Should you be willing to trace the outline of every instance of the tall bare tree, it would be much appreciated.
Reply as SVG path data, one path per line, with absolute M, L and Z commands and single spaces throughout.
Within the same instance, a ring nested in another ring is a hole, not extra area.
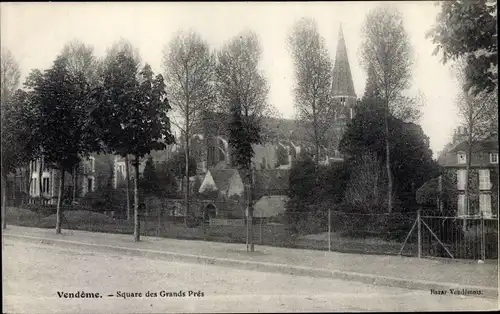
M 457 96 L 457 105 L 460 121 L 465 130 L 466 152 L 466 169 L 465 184 L 464 188 L 465 192 L 465 206 L 466 213 L 469 213 L 469 175 L 474 147 L 478 141 L 498 132 L 498 86 L 491 93 L 487 89 L 477 92 L 468 87 L 467 69 L 468 65 L 462 58 L 454 65 L 453 69 L 462 88 L 462 92 Z
M 246 31 L 234 37 L 222 47 L 218 54 L 216 70 L 218 97 L 221 111 L 230 114 L 232 119 L 229 125 L 230 135 L 229 143 L 234 153 L 231 161 L 242 170 L 246 189 L 248 212 L 248 221 L 247 225 L 248 235 L 249 250 L 254 251 L 252 222 L 253 214 L 253 182 L 251 164 L 251 160 L 254 155 L 252 145 L 261 143 L 261 136 L 262 120 L 264 116 L 272 115 L 273 111 L 267 101 L 267 97 L 269 88 L 265 77 L 259 68 L 262 52 L 256 34 L 250 31 Z
M 136 68 L 139 68 L 142 62 L 139 52 L 128 40 L 122 38 L 113 44 L 107 51 L 106 55 L 103 60 L 97 61 L 97 70 L 98 78 L 104 77 L 103 73 L 107 70 L 105 69 L 110 66 L 113 61 L 117 58 L 118 54 L 122 53 L 126 56 L 130 56 L 134 63 Z M 131 221 L 130 220 L 132 216 L 131 213 L 132 208 L 131 204 L 130 185 L 130 165 L 129 156 L 126 154 L 124 158 L 125 166 L 126 197 L 127 215 L 127 220 Z
M 20 71 L 19 66 L 10 50 L 2 46 L 1 53 L 1 92 L 0 97 L 2 105 L 3 106 L 15 92 L 19 85 L 21 72 Z
M 309 135 L 313 144 L 315 145 L 316 161 L 319 161 L 319 157 L 320 147 L 327 144 L 326 139 L 327 132 L 330 127 L 334 108 L 331 105 L 329 99 L 331 85 L 332 67 L 332 62 L 327 50 L 324 38 L 318 32 L 315 20 L 303 18 L 295 24 L 288 38 L 288 43 L 292 56 L 295 69 L 295 106 L 300 120 L 307 126 L 305 129 L 310 131 Z
M 412 108 L 408 108 L 413 102 L 401 101 L 403 94 L 410 86 L 412 59 L 412 50 L 407 33 L 404 27 L 402 14 L 393 7 L 383 4 L 370 11 L 366 17 L 363 28 L 363 42 L 361 47 L 362 63 L 365 69 L 372 77 L 372 83 L 376 88 L 375 97 L 384 109 L 386 157 L 385 161 L 388 180 L 387 193 L 387 210 L 391 213 L 393 205 L 393 184 L 391 171 L 390 152 L 389 116 L 394 115 L 401 119 L 398 113 L 413 112 Z
M 211 52 L 208 43 L 203 40 L 200 35 L 190 29 L 189 31 L 179 31 L 163 50 L 163 64 L 166 82 L 167 87 L 169 91 L 169 102 L 178 117 L 177 119 L 173 118 L 172 123 L 180 129 L 184 141 L 185 165 L 185 177 L 186 185 L 185 198 L 186 216 L 185 223 L 188 224 L 188 216 L 190 212 L 189 166 L 190 146 L 190 140 L 194 134 L 194 132 L 201 122 L 205 112 L 213 106 L 214 102 L 214 72 L 215 60 L 214 56 Z
M 6 229 L 6 220 L 5 218 L 7 202 L 7 174 L 13 171 L 15 171 L 16 163 L 13 163 L 12 158 L 16 158 L 15 154 L 16 150 L 10 145 L 15 145 L 20 143 L 10 142 L 6 140 L 11 135 L 3 133 L 6 132 L 15 131 L 11 128 L 6 128 L 9 122 L 6 118 L 11 110 L 7 107 L 13 97 L 15 92 L 19 85 L 20 75 L 20 71 L 19 66 L 11 52 L 6 48 L 2 47 L 1 52 L 1 65 L 0 70 L 1 74 L 0 81 L 0 94 L 2 126 L 2 145 L 1 149 L 2 153 L 2 166 L 2 173 L 1 177 L 2 183 L 2 197 L 1 195 L 2 205 L 2 228 Z
M 381 193 L 386 187 L 387 181 L 380 161 L 374 153 L 367 152 L 360 157 L 353 165 L 353 170 L 346 188 L 345 197 L 346 202 L 368 213 L 373 213 L 372 210 L 381 209 L 386 203 L 386 199 L 381 197 Z

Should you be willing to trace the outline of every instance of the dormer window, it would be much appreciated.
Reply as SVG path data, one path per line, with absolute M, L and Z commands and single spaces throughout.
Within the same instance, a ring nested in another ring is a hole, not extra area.
M 498 164 L 498 153 L 490 153 L 490 163 L 494 164 Z
M 458 152 L 457 155 L 458 160 L 457 161 L 458 164 L 466 164 L 467 161 L 466 154 L 465 152 Z

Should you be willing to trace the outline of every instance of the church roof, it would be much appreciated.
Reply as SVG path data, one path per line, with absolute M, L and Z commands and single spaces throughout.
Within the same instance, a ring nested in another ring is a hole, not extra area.
M 351 96 L 356 97 L 352 76 L 348 59 L 347 50 L 343 34 L 342 28 L 340 25 L 339 35 L 332 77 L 332 85 L 331 96 Z

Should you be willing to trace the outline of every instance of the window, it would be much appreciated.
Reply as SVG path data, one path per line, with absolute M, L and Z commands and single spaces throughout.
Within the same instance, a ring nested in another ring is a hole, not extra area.
M 458 152 L 457 155 L 458 160 L 458 164 L 465 164 L 467 162 L 466 153 L 462 152 Z
M 93 178 L 88 178 L 87 181 L 87 190 L 88 192 L 92 192 L 94 189 L 94 184 L 93 186 L 94 181 Z
M 47 177 L 43 178 L 42 188 L 42 192 L 45 193 L 49 193 L 49 179 L 50 178 Z
M 492 217 L 491 204 L 491 195 L 489 194 L 480 194 L 479 203 L 480 210 L 484 217 L 486 218 L 490 218 Z
M 494 164 L 498 164 L 498 153 L 490 153 L 490 163 Z
M 38 186 L 37 182 L 37 178 L 33 178 L 33 195 L 36 196 L 37 194 Z
M 465 196 L 464 194 L 460 194 L 459 196 L 458 194 L 458 198 L 457 215 L 460 216 L 465 216 L 466 214 L 466 212 L 465 207 L 466 209 L 465 202 Z
M 480 169 L 479 172 L 479 189 L 482 190 L 488 190 L 491 188 L 490 173 L 489 169 Z
M 89 169 L 90 167 L 89 171 L 92 172 L 94 172 L 95 171 L 94 166 L 95 162 L 95 158 L 93 157 L 89 157 Z
M 457 170 L 457 189 L 459 190 L 463 190 L 465 189 L 466 175 L 466 170 L 462 169 L 458 169 L 460 170 Z
M 345 106 L 346 102 L 346 98 L 344 97 L 340 97 L 340 101 L 342 106 Z
M 350 112 L 350 119 L 353 119 L 354 113 L 353 108 L 349 108 Z

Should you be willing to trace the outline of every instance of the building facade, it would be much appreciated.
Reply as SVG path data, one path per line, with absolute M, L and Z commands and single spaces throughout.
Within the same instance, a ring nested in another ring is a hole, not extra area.
M 447 152 L 442 154 L 437 162 L 444 168 L 442 174 L 438 179 L 438 189 L 441 195 L 439 203 L 440 208 L 454 213 L 458 216 L 475 216 L 482 215 L 487 218 L 498 217 L 499 206 L 498 191 L 499 168 L 498 163 L 498 137 L 496 136 L 477 141 L 473 144 L 471 156 L 467 154 L 467 145 L 465 141 L 460 142 Z M 467 166 L 468 162 L 467 158 L 471 158 L 467 182 Z M 467 188 L 468 192 L 468 198 L 465 192 Z

